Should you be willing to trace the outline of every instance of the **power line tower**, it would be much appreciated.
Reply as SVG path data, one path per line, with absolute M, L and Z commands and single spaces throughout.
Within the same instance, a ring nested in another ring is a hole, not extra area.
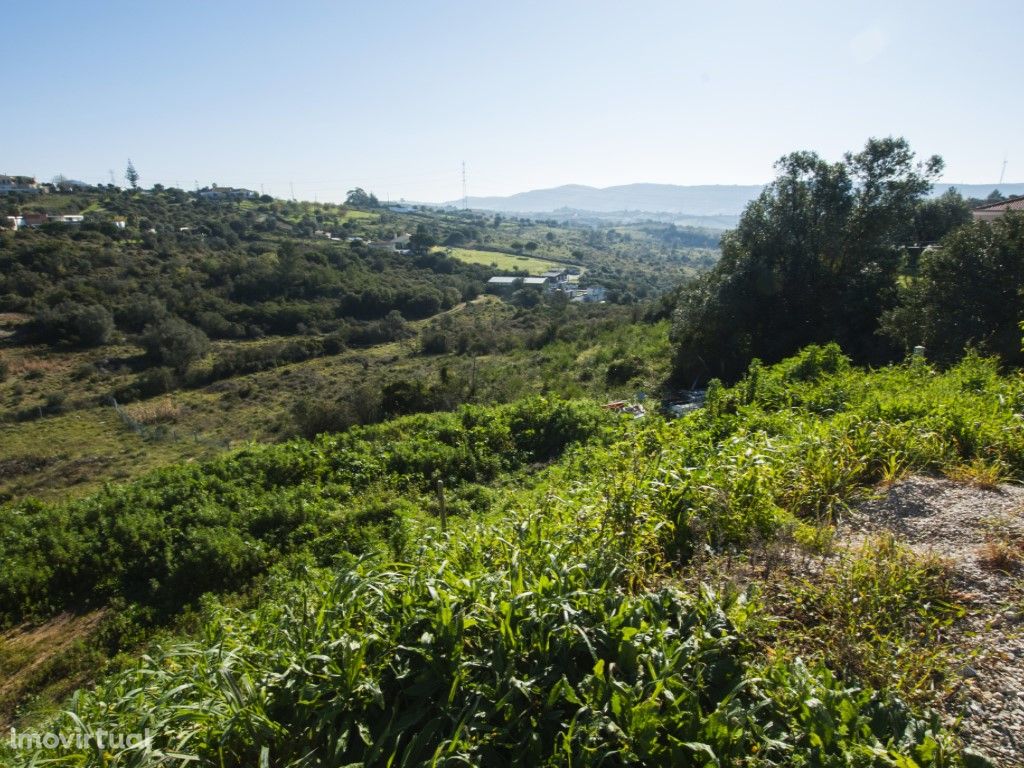
M 463 210 L 468 209 L 467 178 L 466 177 L 466 166 L 463 160 L 461 169 L 462 181 L 462 190 Z

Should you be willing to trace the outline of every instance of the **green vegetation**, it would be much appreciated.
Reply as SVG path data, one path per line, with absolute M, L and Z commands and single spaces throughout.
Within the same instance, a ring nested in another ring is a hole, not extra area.
M 860 153 L 847 153 L 841 162 L 830 163 L 811 152 L 795 152 L 778 161 L 779 177 L 745 210 L 737 229 L 724 237 L 722 258 L 710 272 L 692 281 L 679 295 L 673 338 L 676 344 L 675 377 L 683 383 L 717 377 L 734 380 L 754 357 L 774 363 L 809 343 L 839 342 L 860 363 L 893 362 L 924 338 L 942 338 L 951 324 L 958 331 L 942 340 L 944 360 L 962 355 L 964 341 L 983 345 L 993 340 L 993 350 L 1006 351 L 1006 310 L 987 297 L 988 284 L 977 283 L 980 299 L 966 306 L 939 295 L 942 290 L 957 292 L 960 286 L 948 269 L 939 276 L 944 257 L 923 257 L 923 284 L 916 288 L 916 255 L 923 245 L 954 231 L 949 246 L 960 253 L 966 248 L 976 253 L 979 241 L 958 245 L 956 230 L 970 217 L 964 202 L 955 193 L 932 201 L 921 200 L 943 167 L 938 156 L 918 164 L 905 139 L 870 139 Z M 996 273 L 1003 269 L 1003 257 L 971 257 L 991 260 Z M 1006 251 L 1016 248 L 1015 260 L 1020 261 L 1020 245 L 1007 243 Z M 897 286 L 911 284 L 901 295 Z M 975 271 L 961 266 L 964 275 Z
M 279 568 L 253 608 L 205 599 L 200 628 L 184 642 L 168 641 L 91 691 L 82 691 L 46 726 L 134 733 L 151 728 L 153 744 L 120 753 L 119 765 L 155 765 L 190 755 L 212 765 L 398 764 L 677 765 L 963 765 L 958 746 L 926 706 L 949 691 L 945 675 L 956 656 L 937 629 L 956 615 L 956 598 L 933 567 L 890 545 L 885 563 L 856 555 L 837 561 L 816 580 L 739 582 L 707 560 L 718 555 L 739 563 L 778 541 L 815 548 L 828 534 L 830 521 L 875 484 L 909 472 L 952 472 L 963 466 L 997 466 L 1006 477 L 1024 478 L 1024 382 L 1000 375 L 994 362 L 972 356 L 943 374 L 921 362 L 864 373 L 832 346 L 812 347 L 770 369 L 755 363 L 735 388 L 710 387 L 706 408 L 672 422 L 600 416 L 593 406 L 539 401 L 400 420 L 343 436 L 243 451 L 209 464 L 180 468 L 68 505 L 22 504 L 10 523 L 49 532 L 43 537 L 4 537 L 5 561 L 18 563 L 3 603 L 10 621 L 32 610 L 46 615 L 93 586 L 90 594 L 150 606 L 182 605 L 199 591 L 172 573 L 189 562 L 204 562 L 204 589 L 235 589 L 282 557 L 309 564 L 305 575 Z M 155 548 L 108 535 L 137 508 L 152 524 L 124 526 L 125 536 L 154 535 Z M 65 764 L 102 765 L 102 751 L 56 750 L 50 756 Z M 448 530 L 438 527 L 435 476 L 446 481 Z M 83 558 L 44 555 L 50 543 Z M 154 582 L 127 576 L 144 562 Z M 160 532 L 168 513 L 183 521 Z M 787 621 L 792 637 L 772 629 Z
M 631 395 L 638 389 L 655 394 L 667 372 L 669 353 L 666 321 L 632 324 L 636 308 L 607 305 L 540 306 L 523 311 L 488 296 L 432 319 L 403 324 L 404 339 L 365 347 L 337 349 L 329 339 L 310 336 L 211 341 L 211 351 L 184 375 L 160 366 L 134 373 L 145 350 L 129 343 L 89 349 L 50 349 L 37 345 L 5 349 L 10 374 L 0 385 L 0 403 L 10 419 L 0 429 L 0 499 L 16 499 L 31 495 L 52 499 L 93 491 L 107 480 L 123 480 L 177 460 L 211 457 L 224 448 L 254 440 L 275 441 L 376 422 L 396 413 L 453 409 L 463 403 L 479 404 L 509 402 L 540 392 L 561 396 L 614 399 Z M 609 364 L 640 355 L 645 364 L 628 380 L 606 378 Z M 66 395 L 58 411 L 49 400 L 53 392 Z M 111 405 L 111 394 L 121 406 L 120 413 Z
M 607 231 L 458 212 L 391 213 L 364 192 L 345 206 L 262 199 L 210 201 L 191 193 L 157 186 L 150 190 L 102 187 L 0 199 L 5 213 L 86 213 L 81 227 L 52 224 L 16 232 L 0 230 L 0 484 L 0 499 L 88 492 L 107 479 L 124 479 L 177 459 L 210 457 L 216 450 L 250 439 L 271 440 L 375 421 L 394 413 L 454 408 L 461 403 L 507 402 L 542 390 L 566 395 L 622 396 L 630 382 L 605 378 L 603 355 L 587 351 L 602 333 L 648 312 L 645 308 L 559 306 L 530 294 L 530 309 L 509 308 L 474 299 L 497 269 L 428 251 L 432 241 L 469 253 L 503 254 L 516 267 L 568 263 L 580 264 L 587 279 L 607 285 L 609 300 L 627 303 L 670 290 L 675 280 L 716 254 L 708 247 L 694 260 L 683 230 L 628 228 Z M 664 364 L 661 328 L 641 328 L 634 336 L 656 336 L 658 350 L 637 373 L 647 391 L 657 390 Z M 403 254 L 366 243 L 414 231 L 417 250 Z M 544 362 L 547 342 L 570 339 L 572 348 L 558 351 L 570 363 L 562 372 Z M 114 402 L 164 414 L 155 425 L 111 409 Z M 394 385 L 405 395 L 398 409 L 383 405 L 384 388 Z M 518 245 L 528 262 L 509 254 Z M 126 219 L 124 230 L 114 224 L 114 216 Z M 43 444 L 40 434 L 59 437 Z M 665 317 L 664 307 L 649 316 Z
M 77 327 L 84 307 L 103 306 L 121 333 L 134 335 L 172 315 L 199 328 L 211 338 L 242 339 L 272 334 L 334 333 L 343 343 L 370 321 L 379 321 L 395 310 L 406 319 L 424 318 L 478 295 L 487 272 L 438 255 L 420 263 L 415 256 L 367 246 L 312 237 L 317 230 L 333 226 L 340 234 L 370 224 L 348 226 L 344 210 L 334 205 L 305 211 L 297 205 L 272 201 L 242 204 L 206 202 L 171 189 L 158 192 L 92 196 L 106 213 L 95 212 L 78 228 L 50 224 L 35 230 L 0 233 L 0 310 L 38 314 L 35 337 L 50 344 L 67 341 L 64 326 Z M 132 226 L 118 231 L 108 219 L 114 213 L 125 215 Z
M 972 225 L 957 194 L 921 201 L 940 159 L 917 165 L 905 141 L 885 138 L 833 165 L 804 152 L 783 159 L 779 178 L 747 211 L 711 272 L 674 291 L 674 282 L 714 263 L 715 237 L 655 221 L 603 229 L 453 211 L 392 212 L 361 188 L 342 207 L 260 199 L 211 203 L 179 190 L 96 189 L 12 204 L 89 211 L 86 224 L 0 234 L 0 442 L 0 629 L 0 721 L 91 736 L 93 743 L 25 751 L 0 743 L 0 763 L 90 766 L 533 765 L 980 766 L 931 708 L 957 694 L 963 654 L 949 639 L 966 609 L 942 565 L 883 537 L 852 548 L 837 540 L 835 523 L 852 504 L 908 473 L 941 474 L 987 484 L 1024 478 L 1024 379 L 963 346 L 1019 359 L 1021 217 Z M 569 305 L 563 296 L 521 291 L 506 301 L 480 294 L 489 274 L 543 269 L 576 264 L 613 299 L 608 306 Z M 671 395 L 670 368 L 678 381 L 709 380 L 704 407 L 671 421 L 657 413 L 656 398 Z M 856 369 L 835 339 L 858 361 L 886 362 L 923 339 L 935 354 L 872 370 Z M 599 400 L 635 396 L 651 406 L 645 419 L 599 407 Z M 152 741 L 132 746 L 101 745 L 99 734 L 148 732 Z M 408 251 L 368 245 L 410 232 Z
M 915 277 L 900 288 L 900 304 L 883 318 L 883 328 L 909 348 L 916 344 L 924 344 L 932 356 L 946 363 L 956 361 L 967 346 L 973 346 L 987 354 L 996 354 L 1007 363 L 1020 366 L 1024 361 L 1021 349 L 1019 324 L 1024 315 L 1024 301 L 1020 289 L 1024 282 L 1024 216 L 1010 215 L 990 223 L 979 222 L 959 228 L 942 240 L 940 247 L 927 250 L 921 254 Z
M 523 271 L 532 274 L 539 274 L 547 270 L 565 267 L 566 265 L 552 261 L 537 258 L 530 256 L 519 255 L 496 251 L 489 251 L 455 247 L 442 248 L 438 247 L 435 251 L 443 251 L 453 258 L 468 263 L 494 267 L 496 269 L 507 272 Z
M 273 447 L 253 447 L 207 464 L 169 468 L 125 486 L 107 488 L 93 496 L 64 505 L 25 501 L 0 511 L 0 557 L 6 565 L 0 592 L 0 621 L 10 624 L 70 609 L 98 607 L 115 598 L 168 615 L 205 592 L 236 588 L 286 555 L 299 549 L 320 553 L 328 561 L 342 551 L 364 552 L 379 526 L 398 539 L 392 494 L 414 487 L 427 494 L 435 477 L 457 484 L 485 482 L 525 464 L 552 459 L 572 443 L 594 436 L 602 413 L 593 406 L 528 401 L 501 409 L 466 408 L 455 414 L 399 421 L 322 440 L 314 444 L 295 442 Z M 407 431 L 416 437 L 392 444 L 391 440 Z

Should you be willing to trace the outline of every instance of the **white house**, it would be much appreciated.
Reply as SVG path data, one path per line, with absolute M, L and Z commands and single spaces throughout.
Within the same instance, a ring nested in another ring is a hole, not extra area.
M 543 276 L 528 276 L 524 277 L 516 276 L 493 276 L 488 281 L 487 286 L 496 292 L 503 293 L 510 292 L 521 287 L 539 287 L 549 291 L 555 289 L 555 283 L 551 278 Z
M 214 186 L 203 189 L 198 192 L 199 196 L 205 199 L 216 200 L 232 200 L 253 199 L 258 197 L 258 193 L 252 190 L 241 188 L 237 188 Z
M 84 215 L 80 214 L 58 214 L 54 215 L 48 215 L 47 218 L 49 222 L 59 223 L 71 225 L 80 225 L 84 220 Z
M 15 193 L 21 193 L 38 194 L 43 191 L 33 177 L 0 175 L 0 194 Z
M 598 303 L 605 300 L 606 292 L 605 286 L 595 285 L 588 288 L 579 290 L 576 295 L 572 297 L 572 301 L 584 303 Z
M 407 233 L 388 239 L 370 242 L 370 246 L 376 248 L 387 249 L 402 252 L 408 249 L 411 235 Z
M 556 268 L 544 272 L 541 276 L 551 279 L 554 283 L 565 283 L 569 281 L 570 273 L 568 269 L 564 268 Z

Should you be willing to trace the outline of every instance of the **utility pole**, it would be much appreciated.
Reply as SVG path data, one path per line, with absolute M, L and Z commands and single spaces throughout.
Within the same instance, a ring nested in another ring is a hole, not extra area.
M 1001 172 L 999 180 L 999 185 L 1002 185 L 1004 180 L 1005 172 L 1008 162 L 1007 156 L 1004 154 L 1004 160 L 1002 165 Z
M 290 192 L 291 200 L 295 202 L 294 186 L 293 182 L 289 181 L 290 188 Z
M 465 211 L 468 207 L 467 182 L 466 175 L 466 169 L 465 160 L 462 163 L 462 188 L 463 208 Z

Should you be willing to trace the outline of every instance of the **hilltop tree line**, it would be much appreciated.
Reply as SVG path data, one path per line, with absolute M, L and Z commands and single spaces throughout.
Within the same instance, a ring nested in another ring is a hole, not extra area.
M 967 345 L 1016 365 L 1023 362 L 1018 324 L 1024 316 L 1024 222 L 1020 216 L 1007 216 L 992 223 L 972 222 L 968 204 L 953 190 L 933 200 L 924 197 L 944 166 L 938 155 L 919 163 L 904 138 L 869 139 L 863 150 L 832 163 L 811 152 L 795 152 L 777 162 L 778 177 L 746 209 L 737 228 L 723 237 L 721 261 L 680 290 L 674 316 L 675 376 L 679 383 L 740 376 L 754 357 L 772 363 L 809 344 L 836 341 L 859 362 L 879 363 L 898 359 L 916 345 L 925 344 L 929 357 L 945 363 L 959 358 Z

